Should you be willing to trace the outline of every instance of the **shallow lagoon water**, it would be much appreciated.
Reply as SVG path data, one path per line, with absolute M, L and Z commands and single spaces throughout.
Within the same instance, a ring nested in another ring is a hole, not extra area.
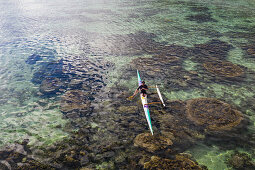
M 185 101 L 201 97 L 216 98 L 227 103 L 243 113 L 248 122 L 242 132 L 246 130 L 245 134 L 240 134 L 240 142 L 235 132 L 226 139 L 236 140 L 227 147 L 223 140 L 208 138 L 204 140 L 188 140 L 192 145 L 179 150 L 192 155 L 194 160 L 210 169 L 232 169 L 225 161 L 235 151 L 247 152 L 254 160 L 255 127 L 254 114 L 254 70 L 255 42 L 254 38 L 255 16 L 255 4 L 252 0 L 236 1 L 211 1 L 203 0 L 194 2 L 189 0 L 177 1 L 145 1 L 141 0 L 135 1 L 116 0 L 108 1 L 101 0 L 51 1 L 21 1 L 0 1 L 0 40 L 0 89 L 1 93 L 0 98 L 0 145 L 4 147 L 16 142 L 21 142 L 25 139 L 29 139 L 29 146 L 35 159 L 51 165 L 56 168 L 63 166 L 69 168 L 73 166 L 60 156 L 57 161 L 53 152 L 66 154 L 68 151 L 59 147 L 62 143 L 66 143 L 72 152 L 77 150 L 82 144 L 87 145 L 83 152 L 89 153 L 89 161 L 75 166 L 102 169 L 121 169 L 126 164 L 136 160 L 141 150 L 133 147 L 133 140 L 137 134 L 149 131 L 137 97 L 132 101 L 125 100 L 136 89 L 136 69 L 142 68 L 138 61 L 142 57 L 145 64 L 144 70 L 140 70 L 142 76 L 149 85 L 159 84 L 165 100 L 172 101 Z M 245 72 L 243 76 L 233 79 L 216 75 L 206 70 L 203 64 L 210 61 L 213 57 L 219 60 L 228 61 L 241 67 Z M 160 118 L 152 106 L 151 117 L 155 131 L 159 133 L 163 131 L 160 122 Z M 72 94 L 77 94 L 85 98 L 80 105 L 76 105 L 77 98 L 71 98 Z M 167 60 L 161 56 L 175 56 Z M 185 117 L 179 116 L 180 121 L 186 121 Z M 73 139 L 85 142 L 69 142 Z M 174 117 L 171 111 L 164 111 Z M 144 152 L 148 157 L 154 154 Z M 63 106 L 63 102 L 72 104 Z M 133 161 L 129 156 L 134 155 Z M 55 160 L 57 165 L 53 164 Z

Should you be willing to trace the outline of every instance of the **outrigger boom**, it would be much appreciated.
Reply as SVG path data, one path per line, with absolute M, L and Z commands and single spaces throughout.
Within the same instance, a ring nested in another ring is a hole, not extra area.
M 157 85 L 156 86 L 157 92 L 159 97 L 161 101 L 163 106 L 165 107 L 165 103 L 164 102 L 161 94 L 159 89 Z

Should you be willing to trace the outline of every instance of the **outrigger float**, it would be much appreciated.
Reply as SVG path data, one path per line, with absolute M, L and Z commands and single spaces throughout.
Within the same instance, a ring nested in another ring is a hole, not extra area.
M 152 135 L 153 135 L 153 131 L 151 121 L 149 109 L 149 104 L 151 103 L 148 103 L 147 98 L 147 94 L 144 98 L 142 94 L 140 94 L 141 99 L 143 107 L 147 121 L 148 125 Z M 164 102 L 161 94 L 157 85 L 155 86 L 157 87 L 155 87 L 157 91 L 159 98 L 163 106 L 165 107 L 165 103 Z M 137 69 L 138 84 L 139 86 L 142 85 L 141 76 L 140 78 L 139 72 Z

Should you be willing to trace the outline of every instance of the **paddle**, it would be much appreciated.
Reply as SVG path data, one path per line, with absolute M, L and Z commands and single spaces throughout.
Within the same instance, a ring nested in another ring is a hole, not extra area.
M 155 104 L 162 104 L 162 102 L 151 102 L 144 105 Z
M 135 97 L 133 96 L 131 96 L 127 98 L 127 100 L 131 100 Z

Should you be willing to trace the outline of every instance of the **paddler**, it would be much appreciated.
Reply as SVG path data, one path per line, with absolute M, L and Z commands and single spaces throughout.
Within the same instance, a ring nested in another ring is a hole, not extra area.
M 148 90 L 148 87 L 145 83 L 145 81 L 142 81 L 142 84 L 136 89 L 134 93 L 131 97 L 132 98 L 140 91 L 143 97 L 145 97 L 147 95 L 146 90 Z

